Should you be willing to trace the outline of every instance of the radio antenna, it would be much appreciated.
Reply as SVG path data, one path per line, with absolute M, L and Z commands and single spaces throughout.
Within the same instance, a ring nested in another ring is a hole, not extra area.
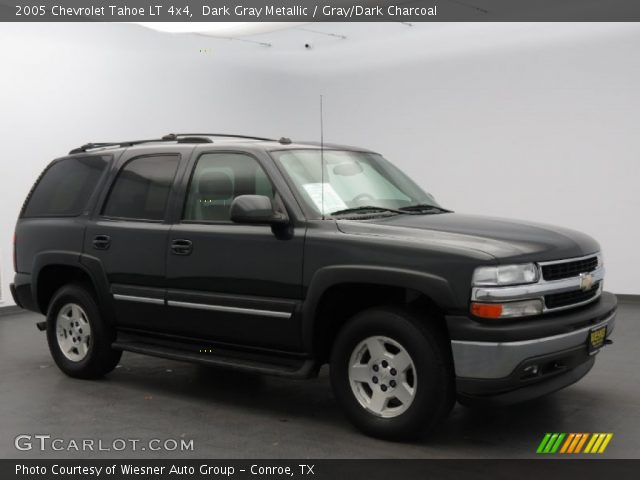
M 321 93 L 320 98 L 320 143 L 321 177 L 321 210 L 322 220 L 325 220 L 324 193 L 325 188 L 324 181 L 324 143 L 323 120 L 323 96 Z

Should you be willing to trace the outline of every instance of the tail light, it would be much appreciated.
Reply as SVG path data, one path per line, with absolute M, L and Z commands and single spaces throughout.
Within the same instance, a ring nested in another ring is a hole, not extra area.
M 18 272 L 17 266 L 17 262 L 16 243 L 16 234 L 14 230 L 13 241 L 13 262 L 14 272 Z

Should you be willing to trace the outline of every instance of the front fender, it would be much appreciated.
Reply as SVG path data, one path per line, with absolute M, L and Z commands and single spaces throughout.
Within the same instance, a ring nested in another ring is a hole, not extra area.
M 321 267 L 314 275 L 308 287 L 303 305 L 302 326 L 302 337 L 305 350 L 309 352 L 313 351 L 313 339 L 317 320 L 317 311 L 320 300 L 325 292 L 330 288 L 341 284 L 358 283 L 409 288 L 417 291 L 427 296 L 442 309 L 446 311 L 455 305 L 454 294 L 449 283 L 445 278 L 424 272 L 387 267 L 354 265 Z

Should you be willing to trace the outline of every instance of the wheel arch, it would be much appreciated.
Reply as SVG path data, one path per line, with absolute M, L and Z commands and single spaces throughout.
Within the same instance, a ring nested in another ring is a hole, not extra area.
M 33 268 L 32 295 L 41 313 L 46 314 L 48 306 L 55 292 L 64 285 L 75 282 L 83 283 L 91 289 L 100 308 L 105 309 L 107 318 L 114 318 L 114 309 L 113 304 L 108 294 L 109 290 L 108 283 L 100 262 L 96 259 L 70 252 L 42 252 L 35 257 Z
M 319 363 L 327 361 L 331 346 L 341 326 L 354 314 L 367 308 L 391 304 L 404 305 L 413 310 L 419 310 L 428 312 L 438 319 L 445 330 L 444 312 L 454 304 L 454 295 L 447 280 L 432 274 L 401 269 L 359 266 L 336 266 L 323 268 L 316 273 L 310 284 L 303 307 L 302 333 L 305 350 L 312 353 Z

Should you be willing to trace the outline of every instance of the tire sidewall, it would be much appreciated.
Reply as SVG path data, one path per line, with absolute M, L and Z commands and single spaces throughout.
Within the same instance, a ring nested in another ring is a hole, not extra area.
M 107 341 L 109 346 L 111 341 L 108 337 L 97 305 L 91 294 L 82 287 L 77 285 L 68 285 L 60 289 L 54 296 L 50 304 L 47 315 L 47 340 L 52 357 L 60 369 L 68 375 L 81 377 L 94 369 L 99 359 L 100 350 L 104 348 Z M 57 320 L 60 310 L 69 303 L 78 304 L 85 312 L 91 331 L 91 337 L 89 349 L 86 356 L 78 362 L 68 359 L 60 349 L 57 338 Z
M 446 404 L 450 402 L 451 390 L 451 372 L 448 366 L 448 356 L 442 345 L 442 339 L 434 331 L 419 324 L 408 313 L 392 308 L 377 308 L 360 313 L 347 323 L 340 333 L 332 351 L 331 364 L 331 379 L 333 388 L 348 417 L 362 430 L 371 435 L 392 439 L 410 438 L 423 431 L 431 429 L 446 413 Z M 408 409 L 397 417 L 386 418 L 380 417 L 368 411 L 359 403 L 352 390 L 348 374 L 349 362 L 353 351 L 360 342 L 369 336 L 386 336 L 400 343 L 410 356 L 414 364 L 417 379 L 416 394 Z

